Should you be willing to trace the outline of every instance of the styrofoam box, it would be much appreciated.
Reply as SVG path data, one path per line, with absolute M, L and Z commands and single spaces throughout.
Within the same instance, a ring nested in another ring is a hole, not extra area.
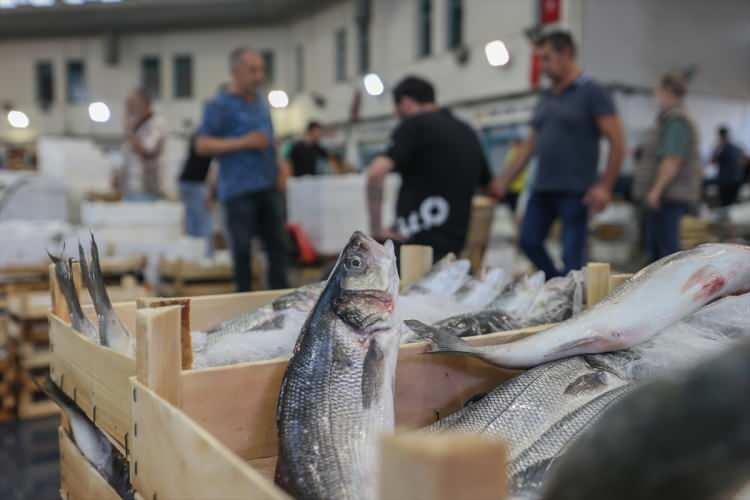
M 354 231 L 359 230 L 367 232 L 369 227 L 366 194 L 366 177 L 363 173 L 338 176 L 318 176 L 296 177 L 289 179 L 287 187 L 287 212 L 289 221 L 300 225 L 307 234 L 316 250 L 323 255 L 333 255 L 339 253 Z M 386 227 L 391 225 L 395 218 L 395 204 L 401 177 L 394 175 L 389 175 L 385 183 L 383 206 L 383 223 Z
M 136 226 L 176 226 L 181 232 L 184 216 L 184 208 L 181 203 L 162 201 L 158 202 L 128 202 L 116 203 L 94 202 L 84 202 L 81 206 L 81 221 L 83 225 L 98 228 L 102 227 L 125 226 L 129 228 Z

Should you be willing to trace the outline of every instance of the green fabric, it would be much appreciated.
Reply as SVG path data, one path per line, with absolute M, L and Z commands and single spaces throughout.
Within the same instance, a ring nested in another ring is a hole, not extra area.
M 689 124 L 681 117 L 671 117 L 664 126 L 659 142 L 657 153 L 660 157 L 673 156 L 679 157 L 684 159 L 688 157 L 690 153 L 691 130 Z
M 280 153 L 282 158 L 286 160 L 289 160 L 292 147 L 293 147 L 293 142 L 292 140 L 288 140 L 284 142 L 283 142 L 280 149 Z

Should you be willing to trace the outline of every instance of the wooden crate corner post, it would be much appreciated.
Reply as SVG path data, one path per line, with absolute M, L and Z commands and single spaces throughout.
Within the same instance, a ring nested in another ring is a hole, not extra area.
M 608 295 L 610 287 L 610 277 L 611 269 L 609 263 L 604 263 L 592 262 L 587 265 L 585 269 L 586 291 L 587 306 L 590 307 L 594 306 Z
M 177 407 L 181 407 L 181 381 L 180 376 L 182 368 L 182 318 L 183 308 L 178 305 L 164 307 L 140 309 L 136 311 L 136 376 L 140 382 L 151 389 L 165 400 Z
M 405 288 L 415 283 L 430 270 L 433 264 L 433 251 L 432 247 L 421 245 L 402 245 L 400 255 L 400 273 L 401 287 Z
M 629 280 L 633 275 L 628 273 L 615 273 L 610 276 L 609 281 L 609 291 L 610 295 L 617 287 Z
M 442 435 L 413 433 L 402 433 L 384 437 L 382 441 L 378 498 L 382 500 L 398 499 L 403 500 L 503 500 L 507 493 L 506 457 L 507 448 L 504 442 L 475 435 L 448 433 Z

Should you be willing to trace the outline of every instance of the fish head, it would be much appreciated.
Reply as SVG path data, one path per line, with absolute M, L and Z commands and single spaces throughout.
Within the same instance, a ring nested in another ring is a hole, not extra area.
M 333 309 L 336 315 L 359 331 L 366 333 L 391 327 L 394 309 L 398 294 L 399 281 L 393 244 L 389 241 L 382 245 L 360 232 L 355 232 L 344 249 L 330 278 L 338 284 L 339 292 L 333 301 Z

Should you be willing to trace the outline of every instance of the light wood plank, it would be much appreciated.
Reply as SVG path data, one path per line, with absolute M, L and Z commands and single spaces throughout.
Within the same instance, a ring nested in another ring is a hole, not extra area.
M 133 434 L 131 453 L 131 477 L 136 490 L 145 498 L 162 498 L 166 499 L 185 498 L 212 498 L 254 500 L 280 500 L 290 498 L 270 481 L 243 461 L 208 432 L 190 419 L 186 414 L 159 397 L 133 377 L 131 381 L 135 400 L 132 406 L 133 421 L 139 431 Z
M 137 311 L 136 360 L 136 372 L 139 381 L 146 385 L 168 402 L 179 407 L 181 406 L 181 386 L 180 373 L 182 369 L 182 340 L 181 316 L 182 306 L 168 306 L 154 309 L 141 309 Z
M 477 435 L 459 434 L 406 434 L 387 436 L 382 439 L 379 490 L 378 498 L 382 500 L 501 500 L 506 497 L 507 489 L 505 467 L 507 451 L 504 442 L 488 440 Z
M 59 432 L 61 488 L 67 493 L 66 500 L 119 500 L 122 498 L 117 493 L 81 453 L 61 427 Z
M 618 286 L 627 281 L 633 276 L 633 274 L 625 273 L 617 273 L 610 276 L 609 285 L 609 293 L 611 294 Z
M 402 245 L 400 253 L 400 285 L 403 290 L 418 281 L 433 266 L 433 251 L 432 247 L 421 245 Z
M 587 306 L 590 307 L 595 305 L 607 296 L 609 291 L 610 264 L 606 263 L 590 263 L 586 266 L 585 271 Z

